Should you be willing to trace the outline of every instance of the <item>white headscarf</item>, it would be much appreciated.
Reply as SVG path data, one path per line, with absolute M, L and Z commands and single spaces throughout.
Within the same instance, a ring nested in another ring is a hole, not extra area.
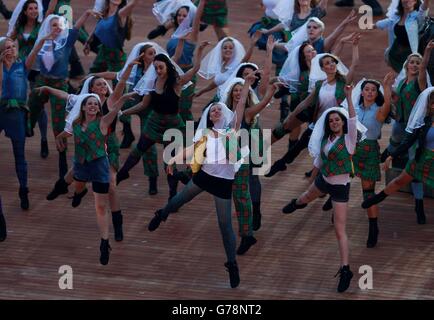
M 406 131 L 412 133 L 414 130 L 424 126 L 424 119 L 427 115 L 427 109 L 431 107 L 428 105 L 429 101 L 429 97 L 432 92 L 434 92 L 434 87 L 429 87 L 423 91 L 418 97 L 413 107 L 407 124 Z
M 395 81 L 392 87 L 396 91 L 401 81 L 407 78 L 406 67 L 411 57 L 417 57 L 421 59 L 423 59 L 423 56 L 418 53 L 413 53 L 409 55 L 403 65 L 403 67 L 398 75 L 395 79 Z M 426 71 L 427 87 L 429 87 L 432 85 L 430 79 L 430 75 L 429 77 L 428 71 Z
M 181 24 L 177 28 L 172 36 L 174 38 L 179 38 L 184 36 L 191 32 L 191 25 L 194 19 L 197 9 L 195 5 L 189 0 L 164 0 L 159 2 L 154 3 L 152 11 L 155 16 L 160 23 L 163 24 L 169 20 L 181 7 L 185 6 L 189 8 L 188 15 Z
M 349 73 L 347 68 L 342 62 L 339 58 L 329 53 L 324 53 L 322 54 L 318 54 L 312 59 L 311 64 L 311 68 L 309 76 L 309 92 L 310 92 L 314 89 L 315 85 L 316 82 L 320 80 L 326 80 L 327 78 L 327 74 L 323 71 L 322 70 L 319 63 L 320 59 L 325 56 L 330 56 L 334 58 L 338 61 L 337 68 L 337 72 L 338 70 L 341 75 L 345 76 Z
M 222 117 L 219 123 L 215 123 L 213 127 L 216 131 L 224 130 L 228 128 L 234 119 L 234 113 L 227 107 L 225 103 L 221 102 L 214 102 L 209 105 L 203 112 L 193 140 L 195 142 L 199 141 L 202 137 L 202 136 L 206 134 L 208 114 L 212 106 L 217 105 L 221 106 Z
M 157 55 L 158 54 L 163 53 L 167 55 L 167 52 L 160 46 L 154 42 L 142 42 L 137 44 L 136 44 L 129 55 L 125 64 L 121 71 L 120 70 L 117 74 L 117 80 L 119 81 L 131 62 L 137 59 L 137 58 L 140 54 L 140 50 L 146 45 L 151 45 L 155 50 Z M 129 77 L 126 83 L 130 85 L 134 85 L 134 82 L 136 78 L 138 67 L 137 65 L 134 65 L 131 72 Z M 143 71 L 146 72 L 146 70 Z
M 328 114 L 333 111 L 336 111 L 342 114 L 348 121 L 349 117 L 348 111 L 341 107 L 334 107 L 325 111 L 321 116 L 316 123 L 309 141 L 308 147 L 311 157 L 316 158 L 321 155 L 321 148 L 322 142 L 325 132 L 325 127 L 328 123 L 326 125 L 325 121 Z M 357 126 L 359 142 L 360 141 L 364 140 L 366 137 L 367 128 L 357 121 Z
M 9 26 L 8 30 L 7 35 L 9 38 L 11 36 L 15 28 L 15 26 L 19 16 L 21 13 L 25 4 L 28 0 L 20 0 L 16 6 L 9 21 Z M 36 0 L 38 7 L 38 17 L 37 21 L 40 23 L 42 22 L 44 17 L 43 14 L 43 5 L 41 1 L 42 0 Z
M 138 82 L 134 88 L 134 91 L 141 96 L 149 94 L 150 92 L 155 90 L 155 86 L 157 77 L 157 73 L 154 64 L 147 69 L 143 76 Z M 184 74 L 183 70 L 165 53 L 161 53 L 167 56 L 172 64 L 175 68 L 180 76 Z M 181 88 L 184 90 L 192 84 L 191 80 Z
M 353 89 L 352 92 L 352 101 L 357 114 L 357 109 L 359 108 L 359 104 L 361 96 L 362 91 L 361 87 L 364 81 L 368 80 L 370 79 L 362 78 L 356 85 Z M 348 102 L 346 98 L 345 99 L 341 104 L 341 106 L 348 110 Z M 384 96 L 384 89 L 382 85 L 380 83 L 380 91 Z
M 273 13 L 277 16 L 280 21 L 288 26 L 290 25 L 291 21 L 293 18 L 294 11 L 294 7 L 295 3 L 294 0 L 280 0 L 277 4 L 272 10 Z
M 257 70 L 259 69 L 257 65 L 253 63 L 247 62 L 246 63 L 242 63 L 236 68 L 233 71 L 226 81 L 218 87 L 217 96 L 220 98 L 222 98 L 228 86 L 232 85 L 235 78 L 240 78 L 242 77 L 237 77 L 237 74 L 242 67 L 247 66 L 251 66 L 251 67 L 256 69 Z M 259 102 L 259 99 L 258 99 L 256 94 L 252 88 L 251 89 L 253 93 L 252 99 L 253 98 L 255 104 Z M 220 100 L 224 102 L 226 101 L 222 99 L 221 99 Z M 243 82 L 244 84 L 244 79 Z
M 80 92 L 80 94 L 90 94 L 90 84 L 92 80 L 95 76 L 89 76 L 85 81 Z M 100 78 L 106 83 L 108 90 L 109 94 L 112 94 L 113 92 L 113 90 L 108 82 L 103 78 Z
M 299 54 L 301 45 L 296 46 L 290 53 L 285 61 L 283 66 L 279 74 L 279 80 L 289 87 L 291 92 L 295 92 L 298 90 L 298 86 L 301 72 L 299 62 Z
M 96 98 L 101 105 L 101 102 L 99 96 L 95 94 L 81 94 L 76 96 L 75 96 L 73 100 L 73 105 L 71 110 L 67 116 L 65 122 L 65 127 L 64 131 L 65 131 L 71 134 L 73 133 L 73 124 L 75 120 L 79 118 L 81 110 L 81 106 L 84 100 L 85 99 L 91 96 Z
M 235 77 L 225 82 L 225 84 L 219 87 L 219 92 L 221 92 L 220 98 L 220 102 L 227 103 L 228 97 L 230 97 L 232 91 L 234 86 L 237 84 L 242 84 L 240 85 L 244 86 L 245 80 L 241 78 L 237 77 Z M 251 97 L 254 104 L 258 104 L 259 100 L 257 96 L 252 88 L 249 88 L 249 93 Z
M 324 32 L 325 24 L 319 19 L 316 17 L 311 17 L 301 26 L 294 31 L 293 31 L 291 39 L 285 44 L 286 50 L 287 48 L 288 53 L 291 53 L 296 47 L 300 45 L 304 42 L 309 40 L 307 27 L 310 22 L 314 22 L 321 27 Z
M 44 37 L 48 36 L 51 32 L 51 20 L 55 19 L 59 19 L 59 25 L 62 31 L 53 42 L 54 42 L 54 50 L 59 50 L 65 46 L 69 35 L 68 23 L 65 17 L 53 14 L 51 14 L 44 20 L 39 31 L 37 39 L 35 45 L 41 41 Z M 44 55 L 44 46 L 39 53 L 40 55 Z
M 237 39 L 230 37 L 226 37 L 221 40 L 218 43 L 204 58 L 201 63 L 200 69 L 198 73 L 200 76 L 206 79 L 211 79 L 217 74 L 221 72 L 223 66 L 222 51 L 223 42 L 224 43 L 230 39 L 234 45 L 233 54 L 232 58 L 226 66 L 226 70 L 231 70 L 235 68 L 240 64 L 242 60 L 245 55 L 245 50 L 243 46 Z

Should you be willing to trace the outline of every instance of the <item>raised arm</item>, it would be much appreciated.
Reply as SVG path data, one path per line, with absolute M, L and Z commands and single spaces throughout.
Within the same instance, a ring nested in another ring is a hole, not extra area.
M 185 41 L 185 39 L 181 38 L 179 38 L 177 44 L 174 55 L 171 57 L 174 62 L 178 64 L 183 52 Z
M 42 48 L 46 40 L 53 40 L 55 37 L 53 33 L 51 33 L 51 34 L 43 38 L 37 43 L 34 46 L 32 50 L 27 58 L 25 62 L 25 66 L 27 70 L 31 70 L 31 69 L 35 62 L 37 56 L 39 52 Z
M 43 93 L 47 93 L 50 95 L 52 95 L 59 99 L 66 100 L 68 100 L 69 96 L 69 95 L 67 92 L 46 86 L 42 86 L 34 89 L 32 90 L 39 95 Z
M 266 93 L 266 92 L 270 78 L 271 71 L 272 65 L 272 52 L 276 43 L 273 36 L 271 35 L 270 35 L 267 40 L 267 48 L 265 61 L 263 71 L 261 75 L 261 79 L 258 90 L 260 96 L 263 97 Z
M 211 43 L 207 41 L 203 41 L 198 47 L 193 60 L 193 67 L 183 75 L 179 77 L 179 80 L 178 85 L 183 85 L 191 81 L 195 74 L 199 71 L 204 48 L 210 44 Z
M 53 14 L 58 3 L 58 0 L 50 0 L 49 3 L 49 5 L 46 11 L 45 18 L 49 16 L 51 14 Z
M 317 6 L 323 10 L 325 12 L 327 12 L 327 8 L 328 0 L 321 0 L 318 4 Z
M 237 104 L 235 108 L 236 123 L 235 123 L 234 128 L 237 132 L 240 129 L 241 123 L 244 116 L 245 107 L 248 95 L 249 95 L 250 88 L 251 86 L 257 78 L 256 77 L 256 71 L 255 73 L 251 73 L 246 76 L 244 84 L 242 90 L 240 99 Z
M 342 37 L 338 40 L 336 44 L 331 50 L 331 52 L 333 55 L 340 56 L 343 48 L 346 43 L 352 43 L 352 39 L 357 36 L 360 36 L 360 33 L 359 33 L 354 32 L 346 36 Z
M 250 45 L 246 53 L 241 62 L 241 63 L 249 61 L 253 53 L 253 51 L 257 41 L 259 40 L 262 35 L 262 34 L 258 29 L 253 36 L 251 38 Z
M 200 28 L 200 23 L 203 13 L 205 5 L 207 1 L 208 0 L 200 0 L 200 2 L 197 8 L 195 17 L 193 21 L 191 34 L 190 39 L 191 42 L 195 43 L 199 40 L 198 39 Z
M 352 62 L 348 73 L 346 77 L 346 83 L 348 84 L 352 83 L 352 82 L 354 78 L 355 70 L 359 62 L 359 41 L 360 37 L 355 37 L 357 38 L 353 38 L 352 47 Z
M 420 66 L 418 77 L 418 82 L 420 90 L 422 91 L 427 88 L 427 68 L 431 55 L 432 50 L 434 47 L 434 40 L 431 40 L 427 45 L 425 49 L 421 65 Z
M 245 119 L 247 123 L 250 123 L 258 113 L 259 113 L 268 105 L 276 91 L 280 88 L 278 83 L 274 83 L 269 85 L 265 95 L 261 101 L 257 104 L 246 109 L 245 112 Z
M 107 114 L 101 118 L 100 127 L 101 132 L 105 135 L 107 134 L 108 129 L 111 124 L 115 119 L 116 118 L 118 113 L 122 107 L 125 103 L 126 102 L 131 99 L 131 95 L 128 94 L 123 96 L 113 104 L 108 114 Z
M 346 27 L 357 19 L 357 14 L 355 10 L 352 10 L 348 16 L 340 23 L 330 35 L 325 38 L 324 43 L 324 52 L 330 52 L 331 49 L 334 45 L 339 36 L 342 34 Z
M 99 16 L 99 14 L 95 12 L 91 9 L 89 9 L 85 11 L 76 22 L 74 25 L 74 28 L 78 30 L 84 25 L 87 20 L 91 15 L 98 16 Z
M 391 106 L 391 102 L 392 86 L 394 82 L 395 75 L 393 72 L 389 72 L 385 77 L 383 81 L 384 95 L 384 101 L 383 106 L 380 107 L 377 112 L 376 117 L 378 121 L 383 123 L 388 117 L 390 113 Z
M 135 6 L 136 6 L 137 2 L 136 0 L 129 0 L 126 6 L 119 10 L 119 15 L 121 19 L 124 19 L 131 15 Z
M 95 76 L 106 79 L 107 80 L 115 80 L 117 76 L 117 72 L 105 71 L 106 72 L 102 72 L 89 74 L 89 76 Z
M 124 111 L 121 111 L 121 114 L 126 115 L 130 115 L 138 113 L 145 109 L 149 106 L 150 100 L 151 95 L 149 94 L 144 96 L 141 102 L 130 108 Z

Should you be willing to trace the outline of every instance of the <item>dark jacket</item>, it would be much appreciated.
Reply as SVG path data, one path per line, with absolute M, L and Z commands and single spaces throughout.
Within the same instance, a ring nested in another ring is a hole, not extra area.
M 404 139 L 394 152 L 390 153 L 392 157 L 395 158 L 406 153 L 411 146 L 417 141 L 418 143 L 418 147 L 416 151 L 415 160 L 418 161 L 423 150 L 425 146 L 426 139 L 428 132 L 432 125 L 432 121 L 430 116 L 426 116 L 424 120 L 425 124 L 421 127 L 415 130 L 411 133 L 406 132 L 406 135 Z

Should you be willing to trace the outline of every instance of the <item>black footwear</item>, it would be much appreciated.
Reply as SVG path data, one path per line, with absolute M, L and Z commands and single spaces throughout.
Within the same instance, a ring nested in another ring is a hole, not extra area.
M 388 158 L 390 154 L 387 148 L 382 152 L 380 159 L 381 163 L 384 163 L 387 158 Z
M 162 209 L 160 209 L 156 211 L 154 217 L 150 222 L 148 226 L 148 230 L 151 231 L 151 232 L 156 230 L 159 226 L 162 221 L 166 221 L 166 219 L 164 219 L 161 217 L 162 211 Z
M 265 177 L 270 177 L 274 176 L 277 172 L 281 171 L 285 171 L 287 168 L 286 164 L 284 159 L 278 159 L 271 167 L 269 173 L 265 174 Z
M 4 241 L 7 237 L 7 231 L 6 222 L 3 214 L 1 212 L 0 214 L 0 242 Z
M 122 149 L 125 149 L 130 148 L 131 145 L 135 139 L 134 135 L 132 131 L 130 123 L 124 123 L 123 126 L 123 135 L 124 133 L 123 139 L 120 145 L 121 150 Z
M 116 183 L 118 186 L 120 182 L 129 178 L 129 173 L 124 171 L 121 170 L 123 169 L 119 170 L 116 176 Z
M 28 192 L 29 192 L 28 188 L 21 188 L 19 189 L 20 205 L 23 210 L 27 210 L 29 209 L 29 205 Z
M 354 0 L 340 0 L 335 2 L 335 6 L 340 7 L 353 7 L 354 5 Z
M 63 178 L 56 181 L 54 189 L 47 195 L 46 199 L 50 201 L 56 199 L 59 195 L 68 193 L 68 185 L 64 179 Z
M 101 239 L 100 250 L 100 263 L 103 265 L 107 265 L 109 261 L 109 259 L 111 248 L 109 244 L 109 240 L 107 239 L 108 240 Z
M 331 197 L 329 197 L 327 201 L 324 204 L 322 208 L 323 211 L 328 211 L 332 209 L 333 207 Z
M 311 171 L 305 172 L 305 176 L 306 178 L 310 178 L 312 176 L 313 170 L 309 170 Z
M 246 236 L 241 238 L 241 243 L 237 251 L 237 255 L 242 255 L 246 253 L 252 245 L 253 245 L 258 241 L 252 236 Z
M 367 242 L 367 248 L 372 248 L 376 246 L 378 238 L 379 231 L 377 223 L 377 218 L 369 218 L 369 230 Z
M 424 211 L 424 206 L 423 199 L 415 199 L 415 209 L 417 216 L 417 223 L 420 224 L 426 224 L 426 217 Z
M 41 158 L 45 158 L 44 159 L 48 157 L 49 153 L 48 144 L 47 140 L 42 140 L 41 138 L 41 147 L 40 154 Z
M 33 128 L 27 126 L 26 129 L 26 137 L 32 137 L 34 136 L 34 132 Z
M 252 202 L 253 208 L 253 218 L 252 227 L 254 231 L 258 231 L 260 229 L 261 225 L 261 220 L 262 216 L 260 210 L 260 202 Z
M 378 2 L 377 0 L 362 0 L 365 4 L 370 6 L 371 7 L 373 11 L 373 15 L 376 16 L 380 16 L 384 14 L 381 6 Z
M 158 193 L 157 186 L 157 178 L 159 177 L 149 177 L 149 192 L 148 190 L 149 195 L 156 195 Z
M 350 285 L 351 280 L 353 276 L 353 274 L 350 269 L 349 266 L 350 265 L 346 265 L 341 267 L 335 276 L 340 275 L 340 278 L 338 286 L 337 291 L 341 293 L 347 290 Z
M 178 180 L 173 177 L 173 175 L 167 175 L 167 180 L 169 187 L 169 201 L 177 194 L 177 190 Z
M 121 211 L 115 211 L 117 212 L 112 212 L 112 220 L 114 231 L 114 236 L 116 241 L 122 241 L 123 239 L 123 231 L 122 227 L 123 223 L 123 217 Z
M 387 196 L 384 192 L 385 191 L 381 191 L 379 194 L 375 194 L 375 195 L 363 201 L 361 206 L 363 207 L 361 208 L 367 209 L 374 205 L 375 205 L 383 201 Z
M 280 88 L 274 95 L 274 98 L 277 99 L 279 99 L 286 95 L 289 95 L 290 93 L 289 88 L 285 87 Z
M 82 192 L 77 194 L 77 193 L 74 192 L 74 194 L 72 198 L 72 207 L 78 207 L 81 203 L 82 198 L 87 194 L 88 190 L 86 187 Z
M 286 214 L 288 214 L 294 212 L 295 210 L 304 208 L 308 205 L 306 204 L 298 205 L 296 204 L 297 200 L 298 199 L 292 199 L 292 201 L 282 209 L 282 212 Z
M 149 32 L 148 36 L 147 36 L 150 40 L 155 38 L 161 35 L 162 36 L 166 34 L 167 30 L 164 26 L 165 25 L 160 25 L 156 27 L 156 28 Z
M 3 2 L 4 1 L 0 1 L 0 12 L 6 20 L 9 20 L 10 19 L 12 15 L 12 11 L 11 11 L 8 9 L 7 8 Z
M 235 288 L 239 285 L 240 281 L 239 270 L 236 262 L 226 262 L 224 265 L 229 273 L 230 281 L 231 288 Z

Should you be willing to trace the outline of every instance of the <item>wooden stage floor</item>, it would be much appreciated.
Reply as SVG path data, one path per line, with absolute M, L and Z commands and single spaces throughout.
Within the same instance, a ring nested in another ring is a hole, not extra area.
M 228 275 L 223 266 L 225 257 L 217 224 L 214 205 L 210 195 L 203 194 L 172 216 L 154 233 L 148 232 L 147 225 L 155 210 L 165 204 L 168 192 L 164 174 L 160 171 L 158 196 L 148 196 L 148 183 L 139 164 L 132 172 L 132 178 L 122 183 L 119 189 L 124 217 L 124 241 L 117 244 L 111 236 L 112 251 L 109 266 L 99 265 L 99 241 L 92 196 L 87 194 L 79 208 L 73 209 L 66 195 L 50 203 L 45 198 L 57 178 L 57 158 L 53 137 L 49 135 L 50 156 L 46 160 L 39 158 L 39 131 L 35 130 L 36 136 L 27 140 L 26 153 L 29 168 L 30 210 L 25 212 L 19 209 L 18 188 L 10 142 L 3 134 L 0 138 L 0 191 L 9 231 L 7 240 L 0 244 L 0 299 L 434 299 L 434 201 L 426 198 L 427 225 L 417 225 L 412 197 L 407 194 L 398 194 L 391 197 L 381 205 L 379 244 L 375 249 L 366 249 L 368 223 L 366 213 L 360 206 L 362 197 L 359 179 L 353 179 L 347 229 L 350 243 L 350 265 L 355 274 L 350 289 L 344 294 L 336 294 L 337 280 L 333 277 L 339 267 L 339 254 L 330 215 L 320 210 L 325 199 L 315 202 L 306 209 L 289 216 L 281 214 L 281 209 L 291 198 L 296 197 L 308 187 L 302 174 L 310 169 L 312 161 L 305 151 L 288 170 L 271 179 L 261 178 L 263 194 L 262 208 L 263 220 L 262 228 L 254 235 L 259 240 L 245 256 L 238 257 L 242 284 L 236 289 L 230 289 Z M 386 32 L 364 30 L 361 45 L 361 61 L 356 75 L 381 79 L 387 71 L 383 58 L 383 50 L 387 43 Z M 247 28 L 262 15 L 256 0 L 228 0 L 230 11 L 230 26 L 232 34 L 247 44 Z M 137 41 L 143 41 L 147 32 L 157 23 L 149 11 L 153 1 L 145 0 L 136 8 L 134 38 L 127 43 L 128 51 Z M 73 268 L 74 290 L 60 290 L 58 284 L 60 275 L 58 271 L 61 265 L 69 265 Z M 358 288 L 359 277 L 358 270 L 364 264 L 373 268 L 373 290 L 364 291 Z M 326 22 L 328 33 L 349 10 L 335 8 L 331 2 Z M 263 128 L 273 127 L 278 118 L 278 103 L 262 114 Z M 273 159 L 282 154 L 288 144 L 285 139 L 273 147 Z M 196 118 L 210 95 L 195 100 L 194 111 Z M 213 31 L 209 27 L 200 38 L 215 41 Z M 252 60 L 262 65 L 263 53 L 256 50 Z M 391 126 L 386 126 L 381 144 L 386 146 Z M 79 0 L 76 10 L 81 13 L 89 1 Z M 88 67 L 95 56 L 83 57 L 84 66 Z M 342 59 L 349 65 L 350 51 L 346 50 Z M 0 31 L 5 34 L 6 26 L 3 19 Z M 122 150 L 121 161 L 125 160 L 128 151 Z M 233 227 L 237 230 L 237 220 L 233 218 Z M 138 120 L 134 119 L 136 137 Z M 6 0 L 9 7 L 16 1 Z M 70 143 L 69 160 L 73 148 Z M 163 44 L 167 37 L 158 41 Z

